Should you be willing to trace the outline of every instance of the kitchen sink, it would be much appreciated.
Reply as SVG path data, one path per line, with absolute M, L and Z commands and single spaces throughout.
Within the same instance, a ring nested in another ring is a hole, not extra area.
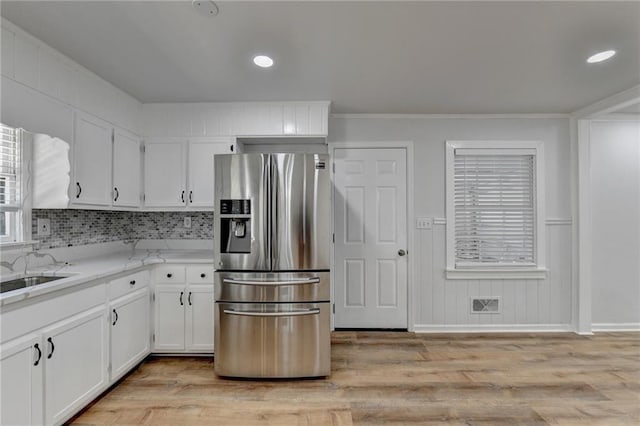
M 63 276 L 57 275 L 58 276 L 48 275 L 33 275 L 1 282 L 0 283 L 0 293 L 4 293 L 10 291 L 35 286 L 56 280 L 67 278 L 67 276 Z

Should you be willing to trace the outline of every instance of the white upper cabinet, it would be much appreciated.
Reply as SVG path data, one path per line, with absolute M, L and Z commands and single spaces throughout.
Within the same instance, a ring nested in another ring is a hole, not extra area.
M 144 206 L 149 207 L 181 207 L 186 206 L 187 199 L 186 188 L 186 152 L 186 141 L 175 140 L 171 141 L 150 141 L 145 144 L 144 178 L 145 186 Z
M 141 189 L 141 162 L 140 139 L 136 136 L 124 130 L 118 129 L 114 129 L 113 156 L 113 205 L 125 207 L 139 207 L 140 203 Z
M 188 174 L 188 200 L 189 206 L 196 207 L 213 207 L 214 203 L 214 154 L 233 153 L 233 145 L 230 139 L 219 138 L 212 140 L 189 141 Z
M 190 209 L 213 209 L 214 196 L 213 191 L 213 158 L 215 154 L 235 152 L 235 144 L 231 138 L 201 138 L 190 140 L 150 140 L 145 144 L 144 165 L 145 163 L 144 181 L 145 187 L 144 206 L 152 208 L 165 208 L 186 207 Z
M 79 112 L 76 116 L 75 137 L 73 148 L 73 166 L 72 189 L 71 202 L 75 204 L 106 205 L 111 205 L 111 187 L 112 129 L 111 125 L 99 119 Z

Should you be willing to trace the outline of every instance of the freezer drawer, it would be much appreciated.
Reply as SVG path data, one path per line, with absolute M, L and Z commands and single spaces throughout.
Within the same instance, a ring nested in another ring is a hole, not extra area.
M 217 302 L 215 306 L 215 344 L 216 350 L 214 366 L 216 374 L 223 376 L 251 378 L 285 378 L 326 376 L 330 374 L 330 342 L 329 303 L 265 304 L 256 303 L 246 304 L 223 303 Z
M 239 303 L 244 302 L 319 302 L 330 301 L 330 272 L 290 272 L 268 273 L 215 272 L 215 300 L 218 301 Z

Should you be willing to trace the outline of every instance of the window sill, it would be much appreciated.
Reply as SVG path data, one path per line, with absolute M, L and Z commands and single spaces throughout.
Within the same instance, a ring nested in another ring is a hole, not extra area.
M 39 244 L 39 241 L 31 240 L 27 241 L 13 242 L 0 242 L 0 250 L 10 250 L 19 249 L 25 247 L 33 246 Z
M 535 280 L 547 278 L 548 269 L 544 268 L 515 268 L 493 269 L 470 269 L 446 269 L 445 274 L 447 279 L 457 280 L 468 279 L 474 279 L 478 280 L 487 279 L 533 279 Z

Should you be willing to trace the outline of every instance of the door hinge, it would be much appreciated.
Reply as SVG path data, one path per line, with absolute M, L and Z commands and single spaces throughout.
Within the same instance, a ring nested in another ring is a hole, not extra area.
M 152 293 L 151 295 L 151 299 L 154 303 L 156 298 L 155 296 L 155 293 Z
M 335 314 L 335 304 L 336 303 L 332 304 L 332 313 Z
M 115 139 L 115 132 L 116 131 L 112 130 L 111 141 L 112 139 L 112 144 L 114 143 Z
M 141 144 L 141 151 L 142 153 L 146 153 L 146 146 L 144 142 L 142 143 Z
M 155 343 L 156 338 L 155 334 L 156 333 L 152 334 L 152 342 Z
M 332 241 L 335 245 L 335 234 L 336 233 L 332 234 Z
M 332 170 L 335 175 L 335 162 L 333 162 L 332 165 Z
M 230 151 L 233 152 L 234 152 L 234 146 L 232 145 L 230 145 Z
M 142 196 L 142 201 L 146 201 L 146 194 L 143 193 Z
M 111 374 L 112 370 L 112 365 L 113 364 L 109 363 L 108 368 L 108 373 Z

